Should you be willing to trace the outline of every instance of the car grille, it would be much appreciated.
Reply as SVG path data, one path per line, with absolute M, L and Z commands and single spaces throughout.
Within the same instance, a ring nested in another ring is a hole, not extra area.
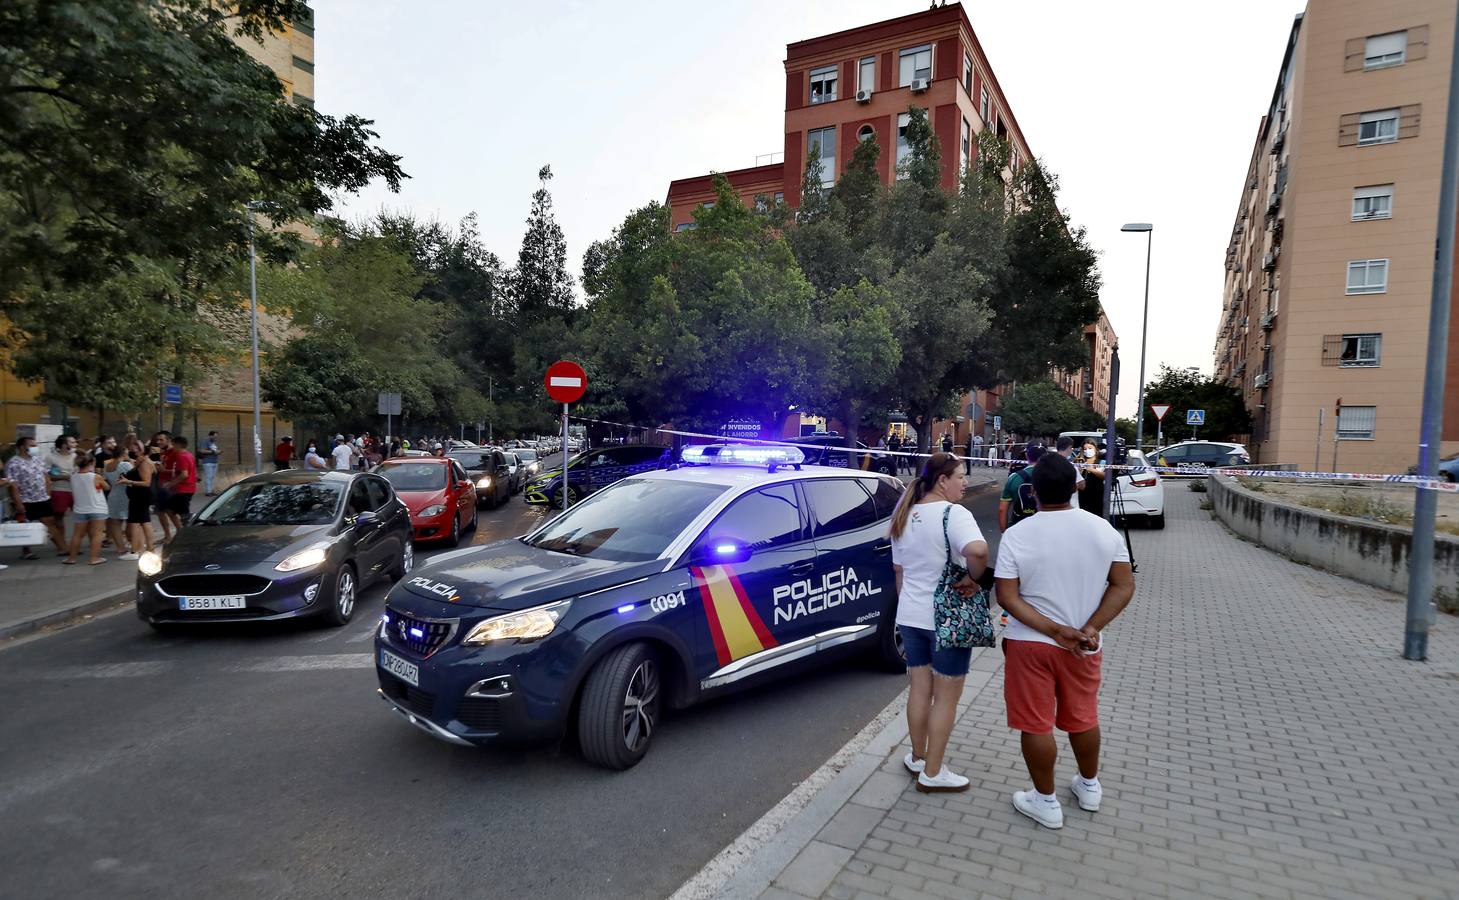
M 475 731 L 500 731 L 500 718 L 499 701 L 495 699 L 479 698 L 466 698 L 461 701 L 456 717 L 462 724 Z
M 416 618 L 387 607 L 385 614 L 385 630 L 391 642 L 399 645 L 423 657 L 428 657 L 441 647 L 455 631 L 457 620 L 433 621 Z
M 380 678 L 381 688 L 386 696 L 415 714 L 428 717 L 433 715 L 436 695 L 411 686 L 391 676 L 385 676 Z
M 270 610 L 256 607 L 239 609 L 197 610 L 185 610 L 171 609 L 160 612 L 153 617 L 158 621 L 173 622 L 205 621 L 226 619 L 231 620 L 259 618 L 274 614 Z
M 181 575 L 168 577 L 161 580 L 158 586 L 166 593 L 172 596 L 199 596 L 244 595 L 261 593 L 269 587 L 270 580 L 256 575 L 221 573 L 215 574 Z

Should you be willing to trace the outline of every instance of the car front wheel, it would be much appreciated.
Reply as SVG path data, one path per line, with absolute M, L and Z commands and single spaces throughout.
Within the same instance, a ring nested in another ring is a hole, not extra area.
M 340 567 L 337 577 L 332 605 L 325 611 L 324 618 L 331 625 L 337 627 L 347 624 L 351 619 L 356 605 L 358 585 L 353 567 L 347 563 Z
M 588 678 L 579 709 L 578 732 L 583 755 L 591 762 L 610 769 L 623 770 L 637 764 L 647 752 L 654 732 L 658 725 L 662 706 L 660 668 L 653 654 L 644 644 L 629 644 L 612 651 L 594 668 Z

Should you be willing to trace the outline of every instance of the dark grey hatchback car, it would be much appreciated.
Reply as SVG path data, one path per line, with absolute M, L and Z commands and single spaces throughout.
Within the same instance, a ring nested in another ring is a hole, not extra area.
M 415 562 L 408 511 L 384 478 L 371 474 L 338 471 L 316 472 L 289 470 L 252 476 L 230 487 L 191 520 L 171 542 L 140 558 L 136 598 L 138 616 L 155 627 L 194 622 L 240 622 L 319 616 L 335 626 L 351 620 L 359 591 L 382 576 L 397 580 L 410 572 Z

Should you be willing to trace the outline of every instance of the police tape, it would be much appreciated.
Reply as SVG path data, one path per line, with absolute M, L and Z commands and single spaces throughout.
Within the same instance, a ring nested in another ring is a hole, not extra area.
M 1162 475 L 1183 476 L 1198 476 L 1222 475 L 1244 478 L 1307 481 L 1337 481 L 1363 483 L 1383 483 L 1459 494 L 1459 483 L 1417 475 L 1402 475 L 1374 473 L 1326 472 L 1225 467 L 1135 465 L 1098 462 L 1078 464 L 1087 468 L 1111 469 L 1131 473 L 1154 472 Z M 681 437 L 723 442 L 749 443 L 793 447 L 818 451 L 843 452 L 860 454 L 870 457 L 897 457 L 918 460 L 931 458 L 932 452 L 902 451 L 884 448 L 838 447 L 779 439 L 767 439 L 708 434 L 661 427 L 639 426 L 572 415 L 572 420 Z M 971 456 L 948 453 L 956 459 L 977 464 L 982 467 L 1002 467 L 1027 466 L 1026 459 L 1003 458 L 999 456 Z M 1012 446 L 1026 446 L 1027 441 Z

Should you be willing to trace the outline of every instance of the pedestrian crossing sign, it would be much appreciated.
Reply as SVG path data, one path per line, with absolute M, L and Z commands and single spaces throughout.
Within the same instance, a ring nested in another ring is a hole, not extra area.
M 1205 411 L 1202 409 L 1191 409 L 1187 411 L 1186 424 L 1192 426 L 1200 426 L 1205 424 Z

